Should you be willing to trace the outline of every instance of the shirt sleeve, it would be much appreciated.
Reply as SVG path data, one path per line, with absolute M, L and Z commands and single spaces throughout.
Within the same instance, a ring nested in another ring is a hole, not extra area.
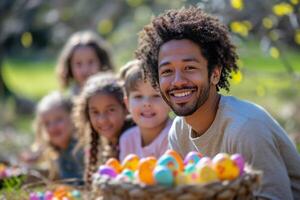
M 256 195 L 259 197 L 275 200 L 286 199 L 293 199 L 291 188 L 291 184 L 285 164 L 283 159 L 278 145 L 272 131 L 267 125 L 260 121 L 256 120 L 251 120 L 246 123 L 243 127 L 241 131 L 237 134 L 235 139 L 236 149 L 234 151 L 242 154 L 248 164 L 257 170 L 261 170 L 263 172 L 262 183 L 261 188 L 258 190 Z
M 122 162 L 124 158 L 125 158 L 128 153 L 127 144 L 128 136 L 127 131 L 123 134 L 121 135 L 123 136 L 121 136 L 119 144 L 120 146 L 119 161 Z

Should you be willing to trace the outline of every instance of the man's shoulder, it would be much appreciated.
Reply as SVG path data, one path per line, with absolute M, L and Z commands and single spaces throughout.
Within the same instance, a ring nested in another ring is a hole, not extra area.
M 242 100 L 232 96 L 222 96 L 221 108 L 224 110 L 224 115 L 235 117 L 243 118 L 246 120 L 252 120 L 252 119 L 265 121 L 264 120 L 271 117 L 267 111 L 262 107 L 252 102 L 244 100 Z

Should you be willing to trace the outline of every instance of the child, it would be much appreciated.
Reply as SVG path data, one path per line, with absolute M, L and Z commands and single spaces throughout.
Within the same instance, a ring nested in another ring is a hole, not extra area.
M 153 156 L 158 158 L 167 150 L 168 144 L 168 132 L 172 122 L 168 116 L 170 109 L 160 96 L 159 92 L 152 87 L 150 82 L 144 80 L 141 64 L 137 59 L 126 64 L 121 72 L 121 76 L 124 80 L 124 86 L 126 95 L 125 100 L 126 105 L 134 121 L 138 125 L 127 130 L 122 136 L 120 140 L 120 160 L 123 160 L 127 154 L 133 153 L 141 157 Z
M 74 127 L 70 116 L 72 107 L 71 103 L 68 99 L 64 98 L 62 94 L 56 91 L 47 95 L 38 103 L 37 107 L 35 123 L 36 141 L 34 145 L 34 149 L 39 152 L 39 155 L 45 159 L 49 159 L 56 162 L 58 168 L 59 176 L 61 179 L 72 178 L 82 179 L 83 171 L 83 152 L 79 150 L 75 152 L 74 148 L 77 142 L 74 135 L 75 128 Z
M 80 95 L 76 100 L 74 117 L 76 121 L 76 125 L 79 130 L 81 141 L 81 145 L 85 145 L 89 144 L 89 150 L 85 175 L 86 182 L 89 186 L 91 182 L 91 176 L 96 171 L 96 167 L 105 162 L 108 158 L 113 157 L 118 158 L 119 150 L 118 146 L 120 134 L 129 127 L 133 125 L 131 121 L 126 119 L 127 111 L 123 101 L 123 91 L 121 86 L 114 75 L 109 73 L 104 73 L 91 76 L 86 83 Z M 97 155 L 99 151 L 101 155 Z
M 70 90 L 71 96 L 78 95 L 84 83 L 90 75 L 94 74 L 101 71 L 113 70 L 113 66 L 108 51 L 107 46 L 103 40 L 93 32 L 89 31 L 81 31 L 73 34 L 69 39 L 65 45 L 61 53 L 56 69 L 60 82 L 62 88 L 67 88 L 72 84 Z

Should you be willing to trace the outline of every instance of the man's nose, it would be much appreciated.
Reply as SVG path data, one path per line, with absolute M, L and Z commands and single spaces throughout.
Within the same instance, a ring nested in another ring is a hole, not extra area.
M 180 70 L 176 70 L 175 73 L 174 79 L 173 81 L 173 85 L 177 86 L 181 86 L 187 83 L 187 81 L 184 75 Z

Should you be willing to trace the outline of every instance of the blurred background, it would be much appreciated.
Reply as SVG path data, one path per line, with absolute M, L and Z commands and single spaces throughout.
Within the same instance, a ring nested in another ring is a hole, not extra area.
M 151 18 L 168 9 L 191 5 L 196 5 L 215 15 L 228 26 L 240 57 L 239 61 L 240 71 L 232 75 L 231 88 L 229 93 L 223 91 L 224 94 L 233 95 L 252 101 L 265 107 L 278 121 L 285 129 L 300 150 L 300 33 L 300 0 L 202 0 L 76 0 L 54 0 L 50 1 L 36 0 L 0 0 L 0 159 L 6 159 L 13 163 L 17 161 L 17 155 L 31 144 L 33 137 L 32 123 L 35 104 L 42 96 L 54 89 L 58 89 L 58 81 L 54 71 L 57 58 L 65 42 L 73 32 L 85 29 L 93 30 L 106 39 L 110 44 L 114 63 L 118 68 L 134 57 L 133 53 L 136 47 L 138 33 L 144 25 L 148 24 Z

